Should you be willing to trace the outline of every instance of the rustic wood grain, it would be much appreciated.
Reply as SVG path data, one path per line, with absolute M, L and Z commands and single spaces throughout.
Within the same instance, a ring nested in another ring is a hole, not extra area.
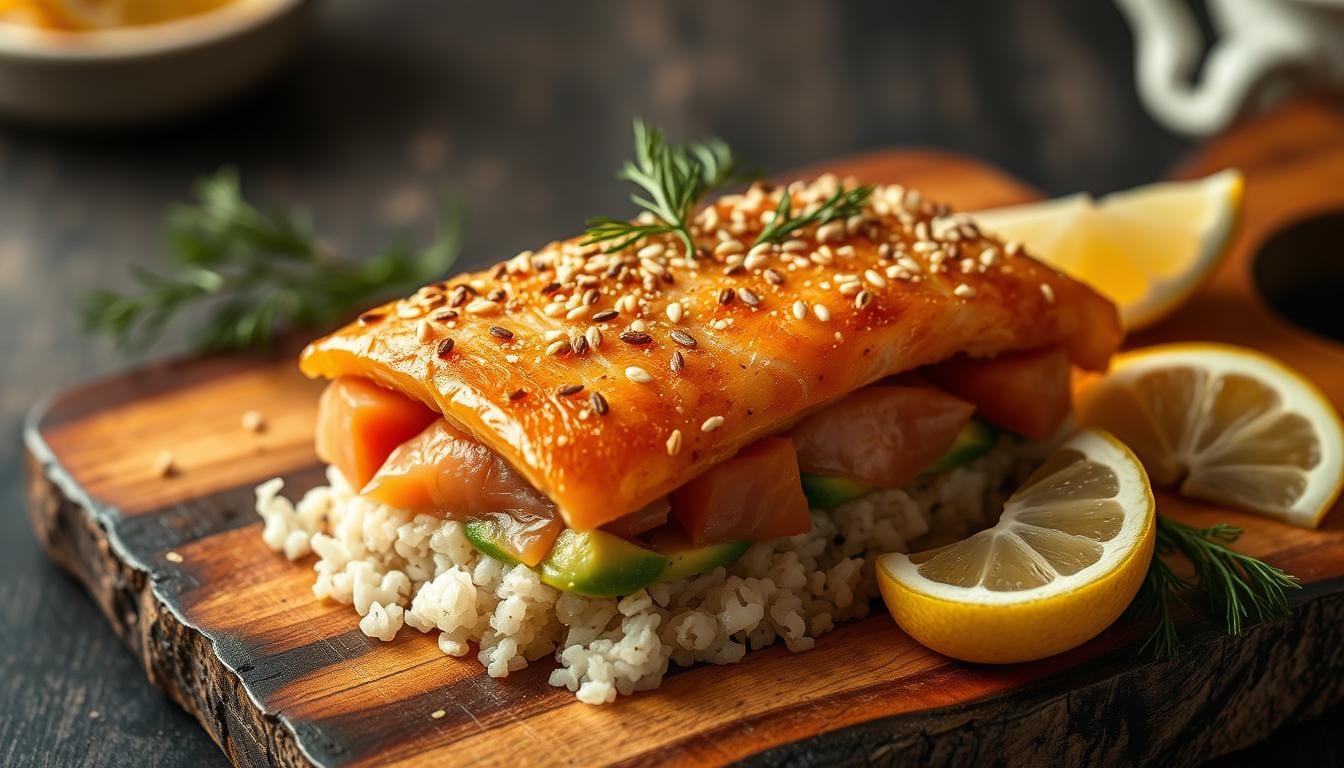
M 1146 629 L 1123 622 L 1077 650 L 1034 664 L 993 667 L 953 663 L 911 642 L 883 614 L 842 628 L 799 657 L 772 647 L 728 668 L 700 667 L 671 674 L 662 689 L 601 708 L 588 707 L 546 684 L 543 664 L 500 681 L 487 678 L 475 662 L 440 655 L 431 637 L 409 632 L 386 646 L 360 635 L 352 611 L 311 599 L 311 571 L 265 551 L 251 512 L 250 485 L 275 474 L 287 476 L 291 494 L 319 480 L 310 446 L 315 391 L 283 357 L 263 366 L 229 360 L 181 364 L 116 379 L 56 400 L 30 425 L 30 515 L 46 550 L 84 583 L 155 682 L 192 713 L 238 765 L 364 764 L 468 761 L 485 765 L 600 762 L 719 763 L 728 761 L 1042 764 L 1117 762 L 1188 764 L 1249 744 L 1281 725 L 1315 715 L 1344 696 L 1344 521 L 1337 509 L 1320 531 L 1308 532 L 1163 496 L 1162 512 L 1195 521 L 1227 520 L 1248 528 L 1242 547 L 1304 578 L 1290 619 L 1254 627 L 1242 638 L 1226 639 L 1205 621 L 1191 621 L 1183 658 L 1163 665 L 1135 658 L 1132 647 Z M 1299 211 L 1344 203 L 1344 152 L 1327 140 L 1301 145 L 1232 137 L 1238 152 L 1218 144 L 1188 172 L 1206 172 L 1230 158 L 1248 171 L 1248 218 L 1234 258 L 1182 316 L 1151 338 L 1207 337 L 1209 329 L 1272 350 L 1312 374 L 1337 404 L 1344 402 L 1344 348 L 1293 330 L 1262 307 L 1249 312 L 1245 276 L 1253 243 Z M 904 151 L 868 156 L 832 166 L 874 180 L 900 180 L 969 209 L 1028 199 L 1032 193 L 1000 172 L 948 155 Z M 268 413 L 268 429 L 258 435 L 241 429 L 241 412 L 254 407 Z M 172 449 L 182 472 L 158 479 L 152 469 L 159 452 Z M 1281 118 L 1297 133 L 1304 115 L 1333 115 L 1331 106 L 1311 105 Z M 1280 123 L 1264 120 L 1245 129 L 1281 138 Z M 1254 151 L 1272 145 L 1277 160 L 1262 163 Z

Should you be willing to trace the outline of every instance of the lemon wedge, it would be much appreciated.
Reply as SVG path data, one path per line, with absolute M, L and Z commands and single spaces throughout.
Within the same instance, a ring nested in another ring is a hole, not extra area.
M 997 525 L 955 543 L 915 555 L 886 554 L 877 561 L 879 587 L 896 622 L 914 639 L 945 655 L 973 662 L 1006 663 L 1043 658 L 1079 645 L 1098 634 L 1125 610 L 1144 580 L 1155 545 L 1155 511 L 1152 493 L 1141 463 L 1126 446 L 1103 430 L 1086 430 L 1069 439 L 1008 499 Z
M 1297 526 L 1316 527 L 1338 498 L 1344 481 L 1344 428 L 1334 407 L 1312 383 L 1277 360 L 1253 350 L 1214 343 L 1184 343 L 1142 348 L 1116 357 L 1108 374 L 1080 391 L 1078 413 L 1079 422 L 1111 430 L 1137 453 L 1155 484 L 1176 487 L 1184 495 L 1276 517 Z
M 1123 325 L 1130 331 L 1152 325 L 1174 311 L 1212 273 L 1229 249 L 1240 215 L 1244 179 L 1236 169 L 1230 169 L 1199 180 L 1153 184 L 1095 199 L 1085 193 L 1043 202 L 996 209 L 971 214 L 978 224 L 1006 240 L 1022 242 L 1032 255 L 1091 286 L 1120 306 Z

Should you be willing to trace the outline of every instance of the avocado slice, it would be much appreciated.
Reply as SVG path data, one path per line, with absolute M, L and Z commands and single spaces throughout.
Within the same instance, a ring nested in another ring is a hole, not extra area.
M 921 474 L 926 475 L 940 473 L 971 462 L 987 453 L 996 442 L 999 430 L 988 422 L 973 417 L 958 434 L 951 447 Z
M 502 548 L 499 543 L 502 539 L 500 528 L 492 519 L 473 519 L 466 522 L 465 527 L 465 533 L 468 540 L 479 552 L 513 566 L 521 561 Z
M 543 582 L 558 589 L 592 597 L 612 597 L 632 593 L 660 579 L 669 564 L 669 558 L 609 533 L 600 530 L 580 531 L 565 529 L 557 538 L 550 552 L 535 569 Z M 465 525 L 467 538 L 479 552 L 509 564 L 516 564 L 518 560 L 499 547 L 498 527 L 487 520 L 472 520 Z
M 650 547 L 668 558 L 669 564 L 656 581 L 668 581 L 695 576 L 732 563 L 744 555 L 751 545 L 748 541 L 729 541 L 697 547 L 693 545 L 683 532 L 669 526 L 654 532 L 649 538 Z
M 998 429 L 981 419 L 972 418 L 959 433 L 948 450 L 920 474 L 927 475 L 939 473 L 971 462 L 987 453 L 993 447 L 998 435 Z M 803 473 L 801 477 L 804 492 L 810 507 L 818 509 L 829 509 L 857 498 L 875 490 L 875 486 L 851 478 Z
M 874 490 L 875 486 L 846 477 L 801 473 L 801 478 L 804 494 L 807 498 L 809 507 L 815 509 L 829 509 L 862 496 Z

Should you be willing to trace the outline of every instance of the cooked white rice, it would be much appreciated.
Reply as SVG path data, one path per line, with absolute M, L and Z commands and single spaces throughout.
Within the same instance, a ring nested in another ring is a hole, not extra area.
M 315 596 L 355 606 L 364 634 L 388 642 L 406 625 L 422 632 L 438 631 L 438 647 L 449 656 L 466 656 L 475 642 L 478 658 L 492 677 L 503 677 L 551 654 L 560 664 L 550 675 L 550 683 L 574 691 L 580 701 L 596 704 L 660 685 L 671 661 L 685 667 L 700 661 L 724 665 L 780 640 L 793 652 L 806 651 L 837 624 L 866 616 L 878 592 L 872 568 L 877 554 L 906 550 L 919 537 L 956 538 L 989 524 L 998 514 L 1005 486 L 1031 464 L 1030 451 L 1005 439 L 979 461 L 917 482 L 903 490 L 881 490 L 827 512 L 813 511 L 810 533 L 752 546 L 739 561 L 694 578 L 658 584 L 619 599 L 583 597 L 549 587 L 526 566 L 510 566 L 478 553 L 467 540 L 462 523 L 390 508 L 356 495 L 336 469 L 328 470 L 329 485 L 312 489 L 295 505 L 279 494 L 284 483 L 278 477 L 256 487 L 256 508 L 264 521 L 264 543 L 293 561 L 316 552 Z

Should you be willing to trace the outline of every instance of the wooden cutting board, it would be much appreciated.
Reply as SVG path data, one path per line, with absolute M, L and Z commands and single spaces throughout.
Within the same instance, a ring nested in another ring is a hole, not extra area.
M 192 713 L 237 765 L 459 764 L 472 766 L 615 763 L 791 763 L 1014 764 L 1193 763 L 1256 741 L 1284 724 L 1312 717 L 1344 697 L 1344 514 L 1337 508 L 1317 532 L 1161 497 L 1161 512 L 1201 524 L 1225 520 L 1247 528 L 1240 547 L 1302 577 L 1291 616 L 1230 638 L 1195 614 L 1185 616 L 1185 654 L 1162 664 L 1135 655 L 1146 628 L 1122 621 L 1091 643 L 1050 660 L 1011 666 L 981 666 L 949 661 L 907 639 L 883 612 L 823 637 L 814 650 L 795 656 L 776 646 L 729 667 L 703 666 L 672 674 L 660 690 L 594 708 L 545 683 L 551 665 L 541 662 L 504 680 L 489 679 L 475 660 L 444 657 L 432 636 L 407 631 L 389 645 L 362 636 L 351 608 L 313 599 L 311 562 L 292 564 L 263 547 L 250 489 L 266 477 L 285 476 L 289 495 L 321 481 L 310 441 L 319 386 L 300 378 L 290 354 L 270 360 L 208 358 L 147 368 L 61 394 L 34 412 L 26 436 L 30 455 L 29 516 L 46 551 L 83 582 L 154 682 Z M 1216 339 L 1268 350 L 1313 377 L 1337 405 L 1344 405 L 1344 346 L 1288 325 L 1254 294 L 1250 277 L 1254 252 L 1274 233 L 1301 216 L 1344 207 L 1344 112 L 1338 103 L 1305 104 L 1247 124 L 1212 145 L 1178 175 L 1195 176 L 1237 164 L 1247 175 L 1246 218 L 1232 258 L 1188 307 L 1134 344 L 1176 339 Z M 1001 172 L 972 160 L 928 151 L 888 151 L 830 165 L 873 182 L 899 181 L 969 210 L 1032 199 L 1033 191 Z M 258 435 L 242 429 L 239 417 L 250 408 L 265 412 L 268 428 Z M 162 479 L 154 471 L 156 456 L 172 448 L 181 473 Z

